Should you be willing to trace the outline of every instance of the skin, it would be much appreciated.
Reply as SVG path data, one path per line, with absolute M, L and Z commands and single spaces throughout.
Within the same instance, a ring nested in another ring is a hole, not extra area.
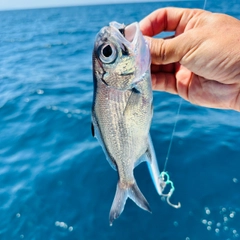
M 179 95 L 190 102 L 197 105 L 214 108 L 229 109 L 240 111 L 240 21 L 230 16 L 196 9 L 170 8 L 165 8 L 154 11 L 140 22 L 140 28 L 149 43 L 152 60 L 152 64 L 151 68 L 153 89 L 167 92 Z M 172 31 L 175 33 L 174 37 L 166 39 L 151 38 L 164 31 Z

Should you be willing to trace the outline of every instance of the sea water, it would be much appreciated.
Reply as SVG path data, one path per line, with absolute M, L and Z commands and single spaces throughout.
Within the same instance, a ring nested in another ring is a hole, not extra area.
M 184 1 L 180 2 L 168 2 L 91 6 L 13 11 L 0 11 L 0 240 L 28 239 L 33 240 L 86 240 L 94 239 L 105 240 L 113 239 L 162 240 L 208 240 L 217 239 L 221 240 L 240 239 L 240 114 L 234 111 L 216 110 L 199 107 L 183 101 L 174 136 L 166 170 L 170 175 L 176 189 L 171 199 L 173 203 L 181 202 L 182 207 L 178 209 L 171 208 L 155 191 L 145 163 L 137 167 L 134 172 L 138 185 L 151 206 L 152 214 L 143 211 L 128 199 L 123 215 L 109 228 L 108 216 L 115 192 L 117 180 L 117 173 L 111 169 L 99 144 L 91 134 L 91 108 L 93 89 L 91 55 L 95 36 L 100 29 L 111 21 L 116 21 L 127 24 L 138 21 L 157 8 L 169 6 L 200 8 L 204 5 L 204 1 Z M 163 169 L 180 100 L 178 96 L 160 92 L 154 92 L 154 116 L 151 128 L 151 133 L 160 169 Z M 239 19 L 239 0 L 219 1 L 208 0 L 206 9 L 215 12 L 227 13 Z

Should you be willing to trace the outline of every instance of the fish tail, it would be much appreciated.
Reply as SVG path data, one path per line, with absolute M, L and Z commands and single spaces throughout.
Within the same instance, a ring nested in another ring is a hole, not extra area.
M 114 220 L 118 218 L 124 209 L 125 204 L 127 199 L 129 198 L 133 200 L 139 207 L 151 213 L 151 210 L 149 205 L 146 199 L 140 190 L 135 182 L 128 187 L 129 188 L 123 187 L 122 188 L 118 181 L 116 192 L 112 205 L 109 216 L 110 226 L 112 226 Z

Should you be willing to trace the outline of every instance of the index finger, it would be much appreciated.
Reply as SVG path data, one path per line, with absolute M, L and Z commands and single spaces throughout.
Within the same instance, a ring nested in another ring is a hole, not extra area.
M 151 37 L 160 33 L 163 31 L 176 31 L 178 28 L 178 31 L 183 32 L 188 22 L 197 12 L 201 12 L 201 10 L 197 10 L 181 8 L 168 7 L 170 8 L 165 8 L 159 9 L 153 12 L 140 21 L 140 28 L 143 34 L 144 35 L 149 36 Z

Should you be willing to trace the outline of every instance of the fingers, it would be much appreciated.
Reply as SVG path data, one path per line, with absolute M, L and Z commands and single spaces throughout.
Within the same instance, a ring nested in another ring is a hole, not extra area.
M 201 10 L 197 10 L 177 8 L 165 8 L 154 11 L 140 22 L 140 28 L 146 39 L 150 48 L 152 65 L 152 81 L 153 89 L 156 90 L 164 91 L 182 96 L 184 99 L 188 99 L 188 91 L 193 74 L 190 70 L 192 65 L 196 57 L 199 46 L 203 43 L 204 37 L 201 33 L 202 33 L 202 26 L 205 26 L 203 19 L 206 19 L 205 15 L 209 13 Z M 151 38 L 163 31 L 174 31 L 175 37 L 164 39 Z M 199 39 L 195 37 L 199 35 Z
M 153 36 L 163 31 L 174 31 L 177 27 L 180 20 L 185 10 L 180 8 L 181 9 L 169 8 L 162 8 L 164 9 L 159 9 L 153 12 L 142 20 L 140 22 L 140 28 L 143 34 L 149 36 Z
M 197 14 L 202 12 L 202 10 L 195 10 L 180 8 L 163 8 L 155 11 L 150 14 L 140 21 L 140 28 L 143 34 L 147 36 L 152 36 L 151 37 L 160 33 L 163 31 L 175 31 L 179 29 L 183 32 L 187 24 L 192 17 Z
M 176 81 L 174 74 L 168 73 L 164 73 L 161 72 L 157 73 L 153 73 L 152 76 L 152 86 L 153 90 L 165 91 L 173 94 L 177 94 Z
M 180 62 L 187 53 L 193 48 L 196 43 L 197 39 L 193 37 L 195 36 L 193 35 L 195 34 L 190 31 L 188 31 L 184 36 L 180 35 L 174 38 L 168 39 L 158 39 L 146 37 L 150 50 L 151 54 L 151 58 L 152 64 L 157 65 L 174 63 L 175 62 Z
M 178 64 L 176 64 L 175 69 L 177 71 L 170 73 L 172 72 L 152 72 L 152 86 L 153 90 L 156 90 L 168 92 L 174 94 L 178 94 L 185 99 L 188 100 L 189 96 L 188 95 L 189 87 L 191 83 L 193 75 L 191 71 L 190 71 L 184 67 Z M 168 68 L 171 68 L 174 67 L 169 65 Z
M 151 73 L 165 72 L 166 73 L 175 73 L 175 64 L 158 65 L 157 65 L 151 64 Z

